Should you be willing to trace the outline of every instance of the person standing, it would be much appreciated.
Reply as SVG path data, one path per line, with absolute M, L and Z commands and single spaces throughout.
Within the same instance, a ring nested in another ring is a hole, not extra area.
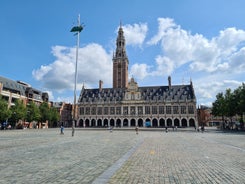
M 139 129 L 137 125 L 135 128 L 135 130 L 137 135 L 138 135 L 138 131 Z
M 72 128 L 72 138 L 74 135 L 75 129 L 73 125 Z
M 64 127 L 62 126 L 61 125 L 60 132 L 61 130 L 60 134 L 63 135 L 64 135 Z

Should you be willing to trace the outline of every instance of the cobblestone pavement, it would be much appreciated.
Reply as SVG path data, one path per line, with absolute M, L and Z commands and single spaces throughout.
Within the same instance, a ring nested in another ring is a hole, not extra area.
M 50 129 L 46 130 L 22 130 L 0 131 L 0 183 L 26 184 L 53 183 L 80 183 L 84 184 L 95 183 L 125 184 L 172 183 L 228 183 L 241 184 L 245 183 L 245 134 L 232 134 L 212 132 L 206 133 L 201 133 L 186 131 L 168 132 L 168 133 L 157 131 L 140 131 L 137 136 L 134 131 L 114 131 L 111 133 L 106 130 L 87 131 L 81 130 L 76 130 L 74 138 L 71 135 L 71 130 L 65 129 L 65 135 L 59 135 L 59 129 Z

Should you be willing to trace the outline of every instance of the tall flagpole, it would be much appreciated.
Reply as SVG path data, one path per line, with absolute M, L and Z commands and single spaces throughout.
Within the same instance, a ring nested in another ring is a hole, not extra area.
M 77 71 L 78 59 L 78 55 L 80 39 L 80 33 L 83 29 L 83 26 L 80 25 L 80 13 L 78 16 L 78 25 L 73 27 L 71 30 L 71 32 L 76 32 L 77 38 L 76 56 L 75 70 L 75 74 L 74 89 L 74 104 L 73 111 L 72 128 L 72 136 L 74 136 L 75 129 L 76 113 L 76 93 L 77 89 L 76 91 L 77 79 Z

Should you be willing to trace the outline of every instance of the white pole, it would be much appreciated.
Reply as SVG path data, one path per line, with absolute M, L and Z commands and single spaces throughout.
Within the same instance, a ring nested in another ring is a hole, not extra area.
M 72 130 L 72 136 L 74 136 L 75 127 L 76 113 L 76 93 L 77 77 L 77 71 L 78 59 L 79 43 L 79 39 L 80 33 L 78 30 L 77 35 L 77 41 L 76 56 L 75 71 L 75 75 L 74 90 L 74 110 L 73 115 Z M 78 26 L 80 26 L 80 13 L 78 16 Z

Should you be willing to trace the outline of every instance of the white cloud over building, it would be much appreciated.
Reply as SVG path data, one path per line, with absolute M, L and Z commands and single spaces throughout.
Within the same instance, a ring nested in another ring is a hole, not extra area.
M 151 37 L 147 36 L 151 29 L 147 23 L 139 23 L 123 25 L 123 28 L 128 49 L 131 47 L 138 47 L 142 50 L 141 54 L 144 54 L 144 49 L 155 48 L 159 51 L 154 57 L 148 58 L 148 62 L 133 61 L 129 58 L 130 63 L 129 67 L 130 75 L 141 81 L 140 86 L 144 86 L 143 81 L 150 78 L 161 78 L 170 75 L 174 78 L 175 71 L 182 72 L 183 77 L 187 73 L 191 76 L 185 76 L 191 78 L 195 87 L 198 104 L 202 104 L 211 105 L 217 93 L 223 91 L 227 88 L 236 88 L 244 82 L 242 76 L 245 70 L 245 31 L 232 27 L 220 31 L 217 36 L 209 39 L 199 33 L 191 33 L 191 31 L 182 29 L 180 25 L 176 24 L 172 18 L 158 18 L 158 31 Z M 78 90 L 84 83 L 86 87 L 97 87 L 99 79 L 103 81 L 105 86 L 112 87 L 112 55 L 111 51 L 107 51 L 103 46 L 96 43 L 90 43 L 79 49 L 78 72 Z M 73 89 L 75 66 L 75 47 L 71 48 L 63 46 L 53 46 L 52 53 L 55 59 L 52 63 L 40 67 L 32 72 L 35 79 L 43 83 L 43 87 L 49 90 L 60 92 Z

